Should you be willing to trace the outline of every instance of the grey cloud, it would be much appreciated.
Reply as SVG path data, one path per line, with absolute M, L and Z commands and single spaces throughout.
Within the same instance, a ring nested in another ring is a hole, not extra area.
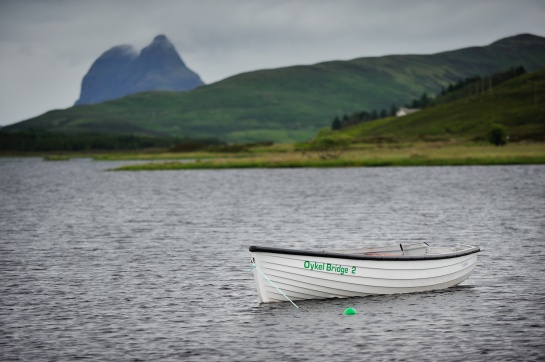
M 415 0 L 289 0 L 160 0 L 156 1 L 130 0 L 66 0 L 28 1 L 0 0 L 0 124 L 9 124 L 52 109 L 70 106 L 78 96 L 81 79 L 96 57 L 115 45 L 130 44 L 139 50 L 150 42 L 156 34 L 164 33 L 172 41 L 186 63 L 208 83 L 245 71 L 299 64 L 310 64 L 331 60 L 404 53 L 430 53 L 477 45 L 486 45 L 500 38 L 525 32 L 545 36 L 545 8 L 542 1 L 469 0 L 449 1 Z

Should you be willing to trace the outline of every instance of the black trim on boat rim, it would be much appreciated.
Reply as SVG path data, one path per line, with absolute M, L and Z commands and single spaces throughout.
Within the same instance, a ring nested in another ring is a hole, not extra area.
M 445 254 L 436 255 L 410 256 L 405 255 L 395 256 L 389 256 L 353 254 L 349 254 L 330 252 L 309 251 L 292 249 L 288 249 L 254 246 L 249 246 L 249 252 L 260 252 L 281 254 L 296 255 L 320 257 L 345 259 L 368 260 L 387 260 L 391 261 L 410 260 L 430 260 L 454 258 L 480 252 L 480 248 L 474 246 L 468 249 L 461 251 Z

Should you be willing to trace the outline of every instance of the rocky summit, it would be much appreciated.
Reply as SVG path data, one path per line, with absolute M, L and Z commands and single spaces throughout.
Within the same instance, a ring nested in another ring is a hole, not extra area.
M 92 65 L 82 82 L 80 99 L 74 104 L 78 105 L 99 103 L 131 94 L 148 91 L 187 91 L 205 85 L 198 75 L 186 66 L 171 42 L 163 35 L 159 35 L 154 38 L 153 42 L 139 53 L 130 45 L 115 46 L 101 55 Z

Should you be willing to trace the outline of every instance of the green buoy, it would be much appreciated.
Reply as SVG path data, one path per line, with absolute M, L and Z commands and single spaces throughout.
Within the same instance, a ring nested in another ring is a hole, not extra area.
M 348 307 L 350 308 L 345 309 L 343 314 L 346 315 L 353 315 L 357 314 L 357 312 L 354 308 Z

